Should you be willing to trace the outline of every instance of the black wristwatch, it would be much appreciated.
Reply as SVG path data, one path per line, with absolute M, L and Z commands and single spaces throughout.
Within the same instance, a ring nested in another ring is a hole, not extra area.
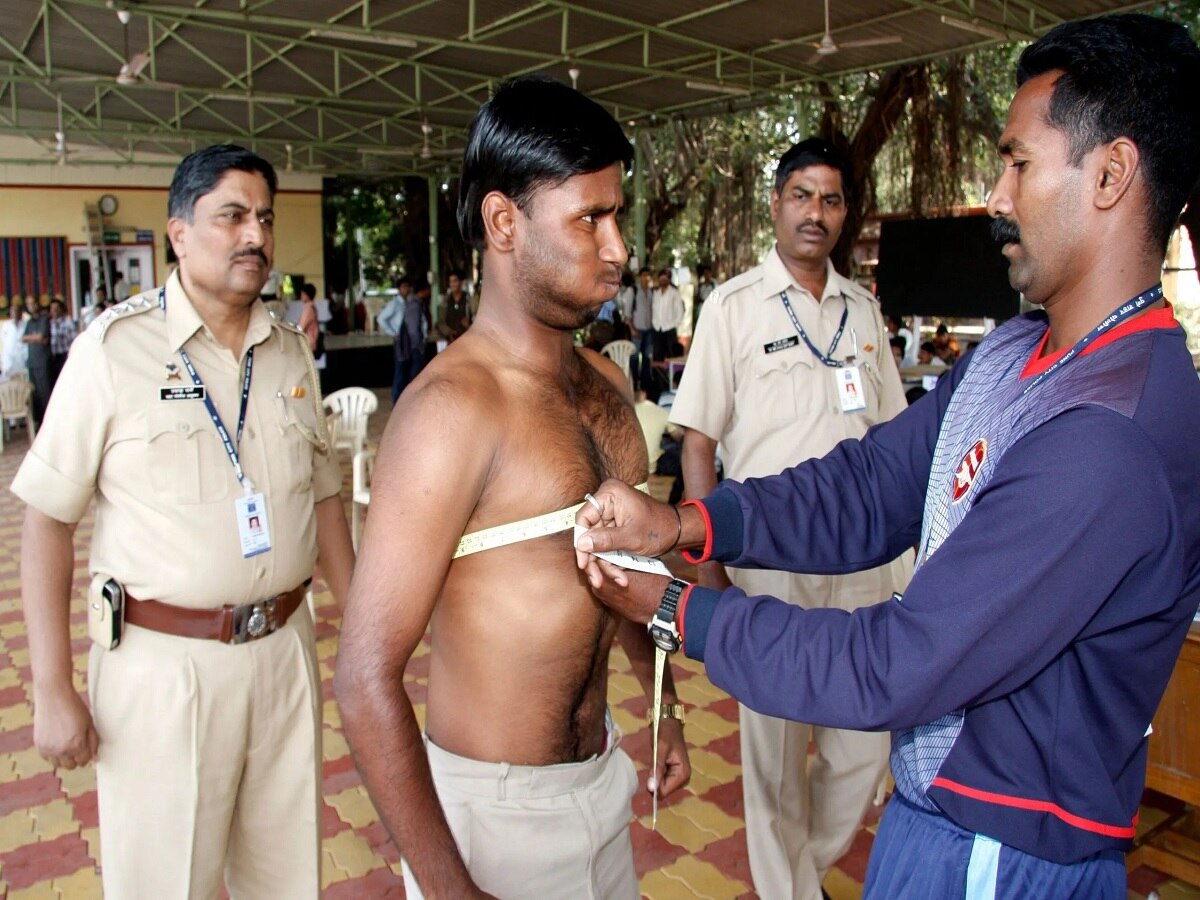
M 688 582 L 673 577 L 667 586 L 657 611 L 647 626 L 651 637 L 656 646 L 669 653 L 676 653 L 680 648 L 682 641 L 675 619 L 676 610 L 684 591 L 690 586 Z

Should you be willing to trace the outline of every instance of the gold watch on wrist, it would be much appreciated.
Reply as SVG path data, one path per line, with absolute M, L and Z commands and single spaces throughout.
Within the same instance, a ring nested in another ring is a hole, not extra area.
M 661 719 L 676 719 L 682 724 L 685 720 L 685 709 L 683 703 L 675 703 L 673 704 L 662 704 L 660 708 L 661 712 L 660 715 Z M 653 707 L 648 712 L 648 717 L 652 722 L 653 718 Z

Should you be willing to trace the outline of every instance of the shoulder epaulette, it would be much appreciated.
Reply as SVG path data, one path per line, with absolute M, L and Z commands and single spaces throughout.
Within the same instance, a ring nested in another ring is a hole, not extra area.
M 849 279 L 844 279 L 844 283 L 848 288 L 851 293 L 860 298 L 876 304 L 880 302 L 868 289 Z
M 761 281 L 763 276 L 763 267 L 759 265 L 738 274 L 716 287 L 705 302 L 710 302 L 715 296 L 728 297 L 734 293 Z
M 157 307 L 155 292 L 146 292 L 125 300 L 106 310 L 95 319 L 89 326 L 87 331 L 93 334 L 97 341 L 102 342 L 110 326 L 117 321 L 139 315 Z
M 272 324 L 279 327 L 284 330 L 306 337 L 305 333 L 294 323 L 285 318 L 277 316 L 274 312 L 269 312 L 272 319 Z

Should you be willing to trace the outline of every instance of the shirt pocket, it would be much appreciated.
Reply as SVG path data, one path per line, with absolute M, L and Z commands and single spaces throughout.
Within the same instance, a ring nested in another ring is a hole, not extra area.
M 873 424 L 878 423 L 881 418 L 881 402 L 883 394 L 883 375 L 875 360 L 869 358 L 864 360 L 859 364 L 864 390 L 863 400 L 866 407 L 862 414 Z
M 806 360 L 798 350 L 788 351 L 759 355 L 751 365 L 751 402 L 745 412 L 753 419 L 765 422 L 777 422 L 794 421 L 798 416 L 808 412 L 813 405 L 811 385 L 814 376 L 812 359 Z
M 289 491 L 301 493 L 311 489 L 315 454 L 323 452 L 325 445 L 321 438 L 312 399 L 308 396 L 297 398 L 277 394 L 275 401 L 278 430 L 284 442 L 284 452 L 280 459 L 282 480 Z
M 161 401 L 147 411 L 145 436 L 149 465 L 149 480 L 156 495 L 167 503 L 183 505 L 207 504 L 222 500 L 229 496 L 233 474 L 233 466 L 206 408 L 201 401 Z

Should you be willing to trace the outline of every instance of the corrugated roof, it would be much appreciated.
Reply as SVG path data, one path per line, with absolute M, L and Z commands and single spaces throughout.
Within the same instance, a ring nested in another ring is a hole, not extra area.
M 1031 39 L 1066 19 L 1150 5 L 1112 0 L 976 0 L 971 6 L 950 0 L 830 0 L 828 53 L 817 53 L 825 33 L 825 7 L 821 2 L 772 0 L 606 0 L 589 5 L 549 0 L 265 0 L 244 11 L 239 0 L 45 0 L 0 0 L 0 134 L 32 135 L 43 141 L 52 164 L 56 130 L 67 132 L 68 145 L 99 144 L 136 158 L 138 153 L 188 152 L 196 143 L 236 139 L 283 166 L 290 147 L 297 166 L 339 172 L 375 171 L 427 171 L 443 165 L 461 145 L 469 120 L 492 86 L 508 75 L 542 70 L 568 81 L 574 68 L 579 88 L 606 105 L 623 121 L 650 122 L 763 102 L 773 94 L 809 91 L 823 78 L 953 53 L 1003 40 Z M 137 61 L 147 54 L 136 76 L 117 79 L 123 64 Z

